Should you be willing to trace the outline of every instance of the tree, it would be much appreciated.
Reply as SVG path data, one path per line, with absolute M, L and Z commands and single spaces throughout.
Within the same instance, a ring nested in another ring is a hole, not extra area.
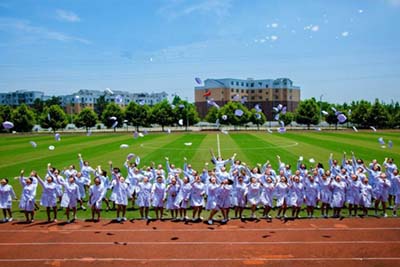
M 205 119 L 206 121 L 211 123 L 215 123 L 216 121 L 219 117 L 219 111 L 216 107 L 212 106 L 214 107 L 210 107 L 205 117 Z
M 260 112 L 257 112 L 256 109 L 252 108 L 250 112 L 251 113 L 249 119 L 253 124 L 256 124 L 258 129 L 259 129 L 259 126 L 264 124 L 266 122 L 266 118 L 264 113 Z
M 177 119 L 182 119 L 186 128 L 186 132 L 188 130 L 187 127 L 188 125 L 192 125 L 200 121 L 199 115 L 194 104 L 192 104 L 186 101 L 180 100 L 175 106 L 174 111 L 176 120 Z
M 95 112 L 98 116 L 100 119 L 102 116 L 103 112 L 108 104 L 105 98 L 105 95 L 101 95 L 96 101 L 96 102 L 94 106 L 94 110 Z
M 182 102 L 182 100 L 178 95 L 174 95 L 174 97 L 171 103 L 173 103 L 171 104 L 175 106 L 179 105 L 180 102 Z
M 54 132 L 58 130 L 59 129 L 65 128 L 68 122 L 68 120 L 67 116 L 63 110 L 59 105 L 53 105 L 45 108 L 40 118 L 40 125 L 44 128 L 51 128 Z
M 75 119 L 75 125 L 78 127 L 85 127 L 86 129 L 86 131 L 88 131 L 90 127 L 94 127 L 96 125 L 98 117 L 96 113 L 92 110 L 89 108 L 84 108 L 78 115 Z
M 149 123 L 151 112 L 151 108 L 147 105 L 138 105 L 138 104 L 134 102 L 130 102 L 125 111 L 125 119 L 129 122 L 136 127 L 136 131 L 139 131 L 139 126 L 147 126 Z
M 60 107 L 61 103 L 61 99 L 60 97 L 52 96 L 51 98 L 45 101 L 44 102 L 45 106 L 49 107 L 55 105 L 59 105 Z
M 389 124 L 389 115 L 387 111 L 384 106 L 380 103 L 378 99 L 376 99 L 374 103 L 369 110 L 368 114 L 367 119 L 370 125 L 375 127 L 384 128 L 388 126 Z
M 120 106 L 114 103 L 109 103 L 105 108 L 102 114 L 102 121 L 106 127 L 110 128 L 116 122 L 114 121 L 118 121 L 117 127 L 121 127 L 122 126 L 123 118 L 123 113 Z M 115 120 L 111 119 L 111 117 L 115 117 L 117 119 Z
M 319 123 L 320 113 L 320 111 L 317 103 L 315 99 L 316 98 L 312 98 L 300 102 L 300 103 L 297 109 L 296 108 L 296 113 L 295 118 L 297 123 L 302 124 L 306 124 L 308 129 L 310 129 L 311 124 L 315 125 Z
M 12 119 L 12 110 L 11 106 L 5 105 L 0 105 L 0 121 L 1 125 L 0 128 L 4 130 L 2 124 L 3 122 L 7 121 L 11 121 Z
M 233 102 L 231 101 L 224 105 L 219 111 L 220 117 L 224 116 L 222 115 L 227 115 L 227 120 L 220 120 L 221 125 L 222 124 L 241 125 L 248 123 L 251 115 L 250 111 L 243 105 L 239 102 Z M 241 116 L 237 116 L 235 115 L 235 111 L 239 109 L 243 111 L 243 115 Z
M 290 125 L 294 119 L 294 114 L 290 112 L 286 112 L 286 114 L 280 114 L 280 120 L 284 122 L 285 125 Z
M 14 124 L 14 130 L 20 132 L 30 132 L 35 124 L 35 115 L 33 111 L 26 105 L 22 104 L 19 106 L 13 111 L 12 116 L 12 120 Z
M 164 126 L 171 125 L 176 121 L 174 118 L 174 114 L 171 106 L 167 100 L 163 100 L 153 106 L 151 114 L 151 118 L 152 122 L 154 122 L 158 124 L 162 127 L 162 131 L 164 131 Z
M 371 125 L 368 121 L 368 116 L 371 105 L 370 103 L 364 100 L 362 100 L 359 102 L 353 103 L 352 108 L 352 112 L 351 121 L 359 127 L 362 128 L 367 128 Z
M 44 101 L 39 98 L 36 98 L 33 103 L 32 106 L 32 108 L 36 115 L 39 117 L 39 115 L 43 112 L 44 106 Z

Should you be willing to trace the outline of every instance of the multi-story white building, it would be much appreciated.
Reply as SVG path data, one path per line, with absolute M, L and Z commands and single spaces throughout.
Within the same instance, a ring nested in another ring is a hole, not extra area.
M 49 99 L 49 96 L 45 96 L 43 92 L 37 91 L 16 90 L 18 91 L 6 93 L 0 93 L 0 104 L 2 105 L 6 105 L 17 106 L 23 103 L 28 104 L 26 105 L 31 105 L 34 103 L 35 99 L 45 100 Z
M 116 90 L 111 93 L 107 91 L 103 91 L 83 89 L 75 93 L 68 95 L 63 95 L 59 96 L 61 100 L 61 105 L 67 112 L 69 114 L 79 113 L 82 109 L 87 107 L 93 109 L 94 109 L 95 105 L 100 97 L 104 96 L 106 103 L 114 102 L 123 107 L 127 105 L 131 102 L 135 102 L 139 104 L 146 104 L 151 106 L 162 101 L 168 97 L 167 92 L 155 93 L 132 93 L 125 91 Z M 0 93 L 0 105 L 8 105 L 17 106 L 23 103 L 29 105 L 33 105 L 35 99 L 39 99 L 43 101 L 50 99 L 52 97 L 44 95 L 44 92 L 36 91 L 28 91 L 18 90 L 18 91 L 6 93 Z
M 113 102 L 123 107 L 127 105 L 131 102 L 135 102 L 139 104 L 146 104 L 151 106 L 167 98 L 168 94 L 166 92 L 156 93 L 132 93 L 125 91 L 114 90 L 112 94 L 110 92 L 104 91 L 82 89 L 77 92 L 70 95 L 61 96 L 62 105 L 66 110 L 68 114 L 75 113 L 79 113 L 82 109 L 87 107 L 93 109 L 94 109 L 95 105 L 100 97 L 104 96 L 106 102 Z

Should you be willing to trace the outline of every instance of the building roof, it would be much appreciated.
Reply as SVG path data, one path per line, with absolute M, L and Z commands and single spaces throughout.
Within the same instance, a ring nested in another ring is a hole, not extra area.
M 248 89 L 266 89 L 264 88 L 277 89 L 285 88 L 292 89 L 300 89 L 300 86 L 294 86 L 292 81 L 288 78 L 266 79 L 260 79 L 256 80 L 251 78 L 245 79 L 221 78 L 223 79 L 206 79 L 203 86 L 199 86 L 195 87 L 196 90 L 200 90 L 216 88 L 241 89 L 241 88 Z

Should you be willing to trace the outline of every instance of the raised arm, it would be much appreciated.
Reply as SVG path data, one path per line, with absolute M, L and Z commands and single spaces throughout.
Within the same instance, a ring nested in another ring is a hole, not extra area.
M 81 170 L 82 169 L 84 165 L 84 162 L 81 154 L 78 154 L 78 157 Z

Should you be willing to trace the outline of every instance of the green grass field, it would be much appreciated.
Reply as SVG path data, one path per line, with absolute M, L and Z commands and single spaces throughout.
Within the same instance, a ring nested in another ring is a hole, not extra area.
M 100 165 L 107 169 L 107 161 L 112 160 L 115 166 L 119 166 L 126 174 L 123 163 L 128 153 L 134 153 L 142 158 L 140 166 L 149 165 L 152 161 L 165 165 L 165 157 L 169 157 L 170 161 L 178 167 L 183 167 L 183 160 L 185 156 L 195 169 L 200 170 L 204 167 L 204 162 L 210 162 L 210 147 L 217 153 L 217 133 L 175 133 L 171 134 L 157 133 L 147 135 L 142 138 L 134 139 L 131 133 L 105 133 L 88 136 L 81 134 L 62 134 L 61 141 L 56 143 L 52 134 L 20 135 L 2 135 L 0 141 L 0 176 L 9 178 L 19 198 L 21 188 L 18 182 L 12 178 L 19 175 L 20 170 L 24 169 L 27 173 L 31 170 L 37 170 L 41 178 L 46 174 L 47 162 L 60 169 L 74 163 L 79 170 L 77 154 L 81 153 L 84 159 L 89 161 L 92 167 Z M 382 163 L 385 157 L 393 157 L 398 165 L 400 160 L 400 131 L 384 131 L 380 132 L 364 131 L 317 132 L 313 131 L 295 132 L 290 132 L 283 134 L 263 132 L 249 132 L 231 133 L 227 135 L 219 133 L 221 153 L 224 158 L 230 157 L 237 152 L 237 158 L 251 166 L 270 160 L 276 170 L 278 166 L 276 155 L 280 155 L 283 162 L 292 164 L 294 171 L 299 155 L 303 156 L 309 167 L 308 159 L 312 158 L 328 167 L 328 154 L 333 153 L 335 158 L 341 159 L 344 150 L 350 155 L 351 150 L 367 163 L 374 159 Z M 378 142 L 378 137 L 383 137 L 385 141 L 392 140 L 394 145 L 392 149 L 382 148 Z M 14 202 L 14 218 L 22 219 L 24 215 L 17 212 L 17 202 Z M 88 211 L 79 211 L 78 218 L 89 218 Z M 115 212 L 102 212 L 103 217 L 115 218 Z M 136 210 L 128 212 L 128 217 L 139 217 Z M 37 218 L 45 218 L 45 213 L 42 208 L 37 214 Z M 35 149 L 30 145 L 29 141 L 34 141 L 39 145 Z M 129 149 L 121 149 L 120 144 L 129 144 Z M 48 149 L 49 144 L 56 147 L 53 152 Z M 64 213 L 59 213 L 59 219 L 65 218 Z M 192 146 L 184 146 L 188 142 L 192 142 Z M 39 188 L 38 198 L 41 196 Z

